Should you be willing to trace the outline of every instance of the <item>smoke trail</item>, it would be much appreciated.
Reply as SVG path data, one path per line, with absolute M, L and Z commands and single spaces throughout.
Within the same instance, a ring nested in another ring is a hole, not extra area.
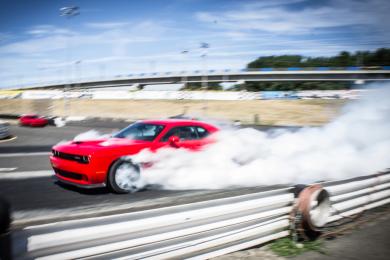
M 154 154 L 145 150 L 133 158 L 134 162 L 155 161 L 154 166 L 143 171 L 143 177 L 146 184 L 158 184 L 167 189 L 177 189 L 222 188 L 234 186 L 252 186 L 278 184 L 307 183 L 322 180 L 340 179 L 369 174 L 385 169 L 390 166 L 390 86 L 374 90 L 363 99 L 347 105 L 340 116 L 330 124 L 320 128 L 304 128 L 295 132 L 282 131 L 272 135 L 249 128 L 234 130 L 224 130 L 216 135 L 217 143 L 211 145 L 201 152 L 189 152 L 183 149 L 163 149 Z
M 110 134 L 102 134 L 97 131 L 92 129 L 86 132 L 79 134 L 76 136 L 75 136 L 73 140 L 76 141 L 82 141 L 89 140 L 100 139 L 109 138 L 110 136 Z

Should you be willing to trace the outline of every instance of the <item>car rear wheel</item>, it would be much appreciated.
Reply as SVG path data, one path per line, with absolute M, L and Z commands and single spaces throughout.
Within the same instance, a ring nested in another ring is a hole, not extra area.
M 142 188 L 140 169 L 141 168 L 130 160 L 124 159 L 118 159 L 112 166 L 109 172 L 108 178 L 108 182 L 109 186 L 113 192 L 118 193 L 126 193 L 135 192 Z

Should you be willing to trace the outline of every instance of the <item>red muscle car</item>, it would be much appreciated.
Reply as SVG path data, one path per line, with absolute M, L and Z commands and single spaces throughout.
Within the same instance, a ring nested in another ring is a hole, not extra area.
M 29 114 L 25 115 L 22 115 L 19 119 L 19 124 L 23 126 L 27 126 L 38 127 L 46 126 L 48 123 L 49 122 L 47 118 L 34 114 Z
M 54 146 L 50 158 L 51 164 L 55 172 L 57 179 L 61 182 L 85 188 L 102 187 L 107 187 L 112 191 L 118 193 L 126 193 L 135 191 L 138 189 L 136 184 L 145 165 L 137 165 L 131 161 L 131 155 L 135 155 L 145 148 L 154 151 L 164 147 L 186 148 L 193 151 L 201 149 L 201 147 L 212 142 L 211 134 L 217 132 L 218 128 L 208 123 L 192 120 L 185 120 L 169 119 L 167 120 L 147 120 L 135 122 L 112 136 L 111 137 L 97 140 L 71 141 L 67 143 Z

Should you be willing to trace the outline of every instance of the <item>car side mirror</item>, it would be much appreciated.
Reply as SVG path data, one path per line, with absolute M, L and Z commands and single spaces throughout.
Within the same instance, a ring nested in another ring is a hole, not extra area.
M 168 140 L 169 145 L 173 147 L 179 147 L 180 138 L 178 136 L 172 135 L 174 136 L 170 136 Z

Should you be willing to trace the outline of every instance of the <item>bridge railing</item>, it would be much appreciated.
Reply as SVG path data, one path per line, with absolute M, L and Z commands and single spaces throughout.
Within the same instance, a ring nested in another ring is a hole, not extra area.
M 282 67 L 273 68 L 269 67 L 257 68 L 229 69 L 191 70 L 171 71 L 147 73 L 131 73 L 119 74 L 106 77 L 97 76 L 95 77 L 83 77 L 71 80 L 69 79 L 37 82 L 28 84 L 20 84 L 13 86 L 9 86 L 10 88 L 23 87 L 34 87 L 56 85 L 62 85 L 69 84 L 74 85 L 83 82 L 91 82 L 108 81 L 128 79 L 160 78 L 171 77 L 182 77 L 206 75 L 225 75 L 238 74 L 248 72 L 248 73 L 255 72 L 265 73 L 286 71 L 287 72 L 312 71 L 324 72 L 329 71 L 379 71 L 386 71 L 390 70 L 390 66 L 350 66 L 346 67 L 290 67 L 280 68 Z

